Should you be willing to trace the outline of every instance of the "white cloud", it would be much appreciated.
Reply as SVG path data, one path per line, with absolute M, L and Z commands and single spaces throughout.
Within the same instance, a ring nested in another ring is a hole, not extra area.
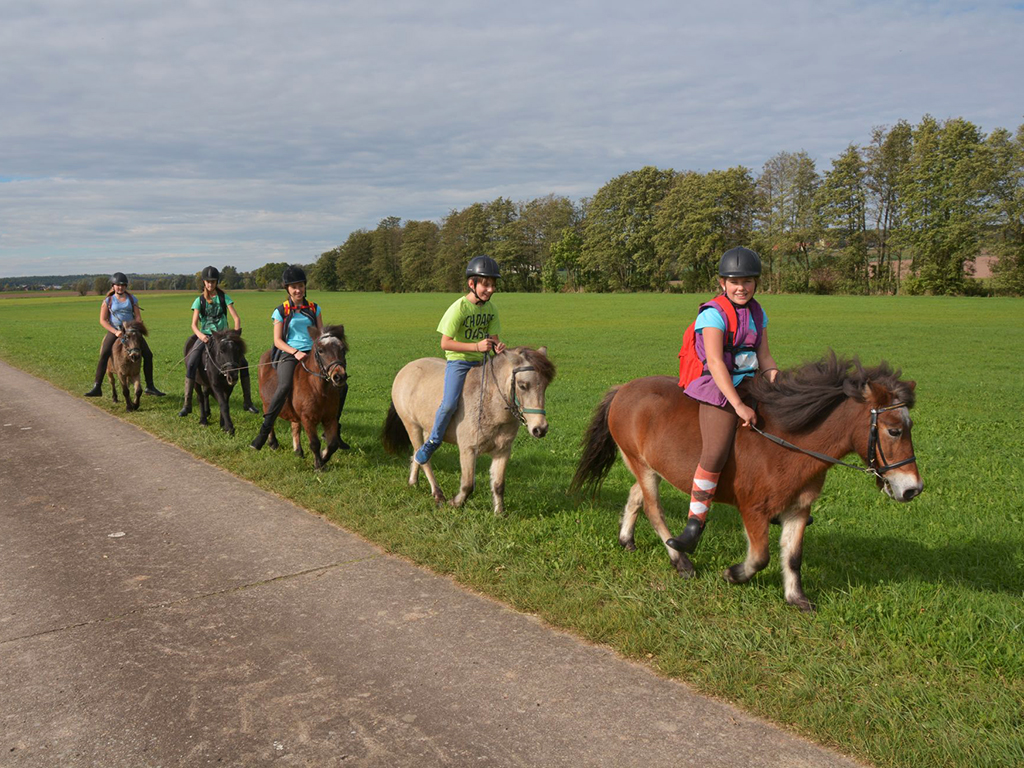
M 6 4 L 0 49 L 0 275 L 34 273 L 40 263 L 64 272 L 109 271 L 112 263 L 132 271 L 157 258 L 171 271 L 188 271 L 211 261 L 251 268 L 272 259 L 306 261 L 387 215 L 438 219 L 452 209 L 500 195 L 522 200 L 555 192 L 591 196 L 607 179 L 643 165 L 706 170 L 744 164 L 757 169 L 776 152 L 805 149 L 823 167 L 851 142 L 865 142 L 873 125 L 961 115 L 988 130 L 1020 124 L 1023 12 L 1019 4 L 810 2 L 638 3 L 471 3 L 204 2 L 154 4 L 38 1 Z

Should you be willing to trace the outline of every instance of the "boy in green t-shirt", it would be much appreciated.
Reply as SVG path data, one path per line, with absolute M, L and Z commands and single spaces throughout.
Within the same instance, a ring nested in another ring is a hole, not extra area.
M 503 353 L 506 346 L 499 340 L 500 326 L 497 309 L 488 302 L 496 289 L 496 281 L 500 276 L 499 264 L 485 254 L 471 259 L 466 270 L 468 293 L 453 303 L 444 314 L 437 328 L 442 335 L 441 345 L 447 360 L 442 401 L 436 413 L 435 420 L 430 436 L 415 454 L 414 460 L 419 464 L 426 464 L 441 443 L 451 419 L 458 407 L 467 374 L 471 368 L 479 366 L 488 352 Z

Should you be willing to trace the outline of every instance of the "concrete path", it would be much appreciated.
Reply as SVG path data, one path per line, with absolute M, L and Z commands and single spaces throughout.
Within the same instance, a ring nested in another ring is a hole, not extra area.
M 762 766 L 854 766 L 851 762 L 668 680 L 419 569 L 287 502 L 200 461 L 49 385 L 0 362 L 0 766 L 177 766 L 278 764 L 285 766 Z M 132 492 L 121 499 L 111 496 L 109 479 L 132 466 Z

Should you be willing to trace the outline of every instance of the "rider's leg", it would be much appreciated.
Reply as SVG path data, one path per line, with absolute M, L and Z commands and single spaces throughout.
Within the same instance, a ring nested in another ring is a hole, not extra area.
M 340 388 L 339 393 L 338 427 L 339 449 L 346 450 L 350 449 L 350 445 L 345 440 L 341 438 L 341 415 L 343 411 L 347 397 L 348 391 L 348 387 L 347 383 Z
M 178 415 L 185 418 L 192 410 L 192 397 L 196 379 L 204 348 L 204 344 L 197 339 L 191 348 L 186 358 L 186 372 L 184 388 L 184 402 L 183 407 Z
M 251 395 L 251 389 L 250 376 L 248 368 L 249 365 L 244 355 L 241 360 L 240 383 L 241 383 L 243 398 L 243 410 L 255 414 L 260 412 L 254 407 Z
M 682 532 L 666 541 L 668 546 L 683 552 L 693 552 L 700 540 L 717 487 L 720 474 L 728 459 L 735 435 L 737 416 L 731 407 L 720 408 L 702 402 L 699 409 L 699 420 L 702 442 L 702 451 L 700 460 L 693 479 L 688 521 Z
M 275 420 L 282 409 L 292 389 L 294 371 L 298 363 L 295 357 L 289 354 L 282 354 L 277 364 L 277 388 L 267 408 L 259 433 L 249 446 L 256 450 L 260 450 L 268 438 L 273 428 Z
M 140 336 L 141 348 L 143 359 L 143 369 L 146 382 L 145 394 L 162 397 L 165 393 L 157 389 L 153 382 L 153 356 L 145 338 Z
M 117 337 L 108 331 L 102 340 L 99 361 L 97 367 L 92 389 L 85 393 L 85 397 L 96 397 L 102 395 L 102 383 L 107 371 L 108 362 L 112 353 L 113 344 Z
M 444 379 L 444 387 L 442 401 L 436 413 L 433 428 L 427 440 L 417 451 L 414 458 L 418 464 L 425 464 L 440 445 L 450 422 L 459 404 L 466 376 L 471 368 L 476 367 L 480 363 L 460 360 L 449 360 L 446 365 Z

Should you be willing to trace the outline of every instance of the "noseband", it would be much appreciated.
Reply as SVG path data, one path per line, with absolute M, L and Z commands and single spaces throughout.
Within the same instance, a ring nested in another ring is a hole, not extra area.
M 751 423 L 751 429 L 775 443 L 787 448 L 832 464 L 840 465 L 873 475 L 880 480 L 885 481 L 884 473 L 899 467 L 917 461 L 914 453 L 907 459 L 891 464 L 887 462 L 878 439 L 878 414 L 905 407 L 905 403 L 898 402 L 884 407 L 871 409 L 870 426 L 868 448 L 868 467 L 866 468 L 845 462 L 817 452 L 804 449 L 776 436 L 764 432 L 755 425 Z M 877 466 L 876 451 L 881 458 L 881 466 Z

